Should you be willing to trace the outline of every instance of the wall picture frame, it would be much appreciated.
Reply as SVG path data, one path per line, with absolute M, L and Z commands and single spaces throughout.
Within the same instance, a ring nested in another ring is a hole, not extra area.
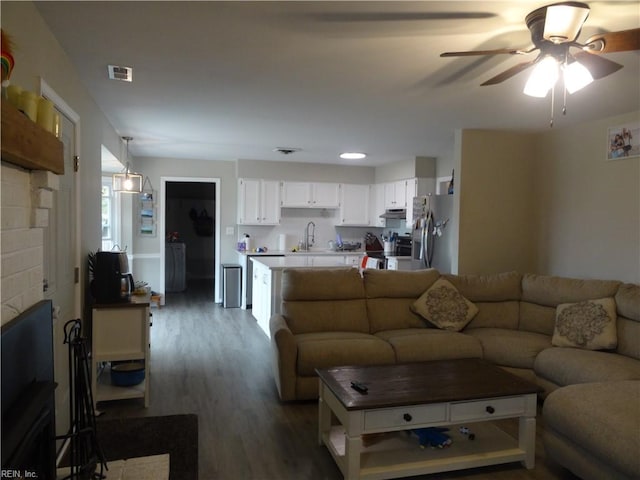
M 138 195 L 138 208 L 139 206 L 138 222 L 139 226 L 138 233 L 141 236 L 156 237 L 156 216 L 154 196 L 154 192 L 152 191 L 144 191 Z
M 640 122 L 630 122 L 628 123 L 608 128 L 607 133 L 607 152 L 606 159 L 610 161 L 615 160 L 622 160 L 632 158 L 640 158 Z

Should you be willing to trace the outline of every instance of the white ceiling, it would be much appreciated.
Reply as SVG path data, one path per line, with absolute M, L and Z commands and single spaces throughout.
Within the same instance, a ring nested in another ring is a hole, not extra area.
M 131 155 L 218 160 L 253 159 L 347 164 L 336 156 L 343 151 L 365 151 L 370 157 L 349 164 L 378 165 L 422 156 L 451 157 L 455 129 L 464 128 L 548 130 L 551 99 L 535 99 L 521 94 L 528 72 L 522 73 L 499 85 L 480 87 L 482 82 L 524 59 L 504 55 L 488 57 L 440 58 L 440 52 L 511 47 L 524 48 L 532 44 L 524 22 L 526 14 L 545 3 L 525 1 L 497 2 L 466 1 L 430 2 L 204 2 L 132 1 L 122 2 L 66 2 L 48 1 L 35 4 L 76 68 L 88 90 L 120 135 L 132 135 Z M 556 113 L 555 128 L 640 109 L 640 54 L 636 51 L 606 55 L 626 67 L 569 97 L 567 116 Z M 601 1 L 589 3 L 591 10 L 579 40 L 596 33 L 640 27 L 640 1 Z M 132 84 L 107 79 L 108 64 L 134 67 Z M 303 150 L 287 156 L 272 151 L 277 147 L 295 147 Z

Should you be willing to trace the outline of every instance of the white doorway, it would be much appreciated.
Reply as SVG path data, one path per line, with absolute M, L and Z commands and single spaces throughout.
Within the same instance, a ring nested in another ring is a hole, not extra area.
M 63 144 L 64 166 L 64 174 L 59 176 L 59 189 L 53 195 L 53 205 L 49 212 L 48 225 L 43 229 L 44 245 L 43 254 L 44 298 L 52 301 L 54 309 L 53 325 L 54 373 L 58 386 L 55 392 L 57 435 L 67 434 L 70 427 L 70 418 L 67 406 L 70 400 L 68 349 L 64 342 L 64 325 L 69 320 L 82 317 L 81 266 L 80 248 L 81 242 L 81 229 L 79 212 L 80 196 L 80 185 L 78 180 L 77 163 L 80 153 L 80 117 L 44 80 L 40 78 L 40 94 L 54 103 L 55 109 L 60 116 L 60 140 Z
M 162 287 L 162 293 L 167 303 L 166 295 L 165 280 L 167 273 L 167 266 L 166 262 L 167 246 L 167 238 L 169 225 L 167 223 L 168 218 L 167 213 L 167 192 L 171 187 L 172 184 L 181 183 L 211 184 L 214 191 L 214 199 L 213 212 L 207 212 L 207 214 L 213 217 L 213 233 L 211 237 L 211 242 L 207 243 L 205 248 L 211 248 L 213 256 L 213 273 L 214 279 L 212 295 L 212 301 L 221 303 L 220 260 L 220 178 L 180 177 L 161 177 L 160 198 L 162 204 L 159 221 L 159 237 L 161 242 L 160 249 L 160 279 Z M 198 208 L 195 212 L 196 216 L 203 214 L 202 209 Z

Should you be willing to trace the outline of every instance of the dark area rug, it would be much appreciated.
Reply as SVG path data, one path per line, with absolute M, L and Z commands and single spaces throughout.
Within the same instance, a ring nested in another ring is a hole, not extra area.
M 196 414 L 164 416 L 97 420 L 96 428 L 98 441 L 108 461 L 154 455 L 170 454 L 170 480 L 198 480 L 198 418 Z

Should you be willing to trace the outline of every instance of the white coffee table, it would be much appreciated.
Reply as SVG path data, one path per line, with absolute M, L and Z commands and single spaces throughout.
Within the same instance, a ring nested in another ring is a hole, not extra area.
M 520 462 L 528 469 L 534 468 L 537 393 L 541 391 L 539 387 L 482 360 L 465 359 L 383 366 L 355 367 L 340 367 L 318 370 L 320 381 L 319 412 L 319 442 L 327 447 L 346 479 L 385 479 L 471 468 L 503 463 Z M 406 431 L 426 427 L 448 427 L 453 444 L 443 449 L 420 448 L 417 437 Z M 518 439 L 513 438 L 490 421 L 519 417 Z M 359 382 L 369 388 L 365 395 L 351 388 L 351 381 Z M 465 425 L 474 435 L 474 441 L 458 430 Z M 368 441 L 363 445 L 363 434 Z

